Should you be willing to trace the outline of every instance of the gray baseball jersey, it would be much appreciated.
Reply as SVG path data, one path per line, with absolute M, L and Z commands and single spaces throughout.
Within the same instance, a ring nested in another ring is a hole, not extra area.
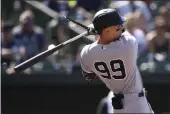
M 106 45 L 102 45 L 97 43 L 97 41 L 91 44 L 87 45 L 83 48 L 81 53 L 80 56 L 80 61 L 82 69 L 82 70 L 88 73 L 95 73 L 105 84 L 109 89 L 115 93 L 126 93 L 141 92 L 141 91 L 143 87 L 142 80 L 136 64 L 138 45 L 136 40 L 131 34 L 126 31 L 121 35 L 120 40 L 114 41 Z

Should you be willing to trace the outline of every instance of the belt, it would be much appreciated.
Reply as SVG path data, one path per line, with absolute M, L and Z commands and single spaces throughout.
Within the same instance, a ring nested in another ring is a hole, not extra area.
M 144 91 L 140 91 L 142 92 L 138 93 L 138 97 L 143 97 L 144 96 L 146 92 Z M 144 94 L 144 92 L 145 92 L 145 93 Z
M 121 99 L 124 99 L 124 94 L 118 93 L 120 94 L 114 94 L 116 98 L 117 97 Z M 138 93 L 138 97 L 144 97 L 142 96 L 146 95 L 146 91 L 143 91 L 142 89 L 142 91 Z

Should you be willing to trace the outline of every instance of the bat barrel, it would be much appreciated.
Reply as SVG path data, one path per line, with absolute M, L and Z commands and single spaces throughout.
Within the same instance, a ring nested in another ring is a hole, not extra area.
M 56 51 L 64 46 L 63 44 L 60 44 L 54 48 L 50 50 L 47 50 L 29 59 L 20 64 L 15 67 L 14 66 L 14 70 L 17 72 L 20 72 L 26 69 L 39 62 L 43 59 L 50 55 Z

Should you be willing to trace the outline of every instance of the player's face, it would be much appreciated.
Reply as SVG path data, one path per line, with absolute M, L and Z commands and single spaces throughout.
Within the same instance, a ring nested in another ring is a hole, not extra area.
M 116 26 L 112 26 L 105 29 L 103 31 L 102 35 L 104 36 L 105 40 L 111 41 L 112 40 L 113 40 L 118 37 L 121 33 L 121 29 L 122 29 L 120 25 Z M 120 29 L 118 32 L 117 29 Z

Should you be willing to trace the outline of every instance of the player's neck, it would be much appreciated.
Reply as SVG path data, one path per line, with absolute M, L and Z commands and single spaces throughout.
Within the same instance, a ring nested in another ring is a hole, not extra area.
M 104 40 L 102 39 L 104 38 L 100 38 L 98 41 L 98 45 L 99 44 L 105 45 L 110 43 L 110 41 Z
M 100 37 L 98 41 L 98 44 L 106 45 L 110 43 L 119 39 L 119 37 L 114 38 L 110 40 L 106 40 L 104 37 Z

